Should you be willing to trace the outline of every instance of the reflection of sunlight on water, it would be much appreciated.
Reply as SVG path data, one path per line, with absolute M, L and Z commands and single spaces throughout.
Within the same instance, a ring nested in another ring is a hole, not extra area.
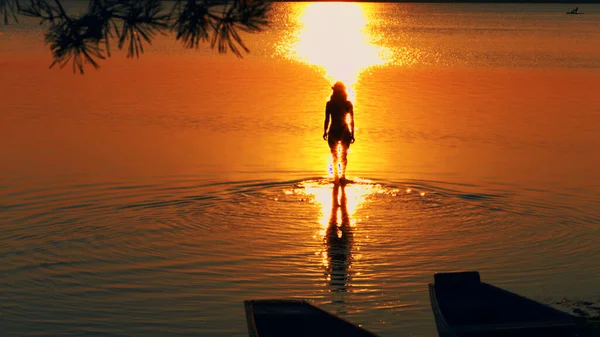
M 368 13 L 363 5 L 356 3 L 311 3 L 299 8 L 298 20 L 302 26 L 294 36 L 280 43 L 279 49 L 284 57 L 318 67 L 326 78 L 332 83 L 339 80 L 344 81 L 348 88 L 349 99 L 354 102 L 355 94 L 351 86 L 357 82 L 360 74 L 368 68 L 389 63 L 391 59 L 391 51 L 384 47 L 378 46 L 373 43 L 374 38 L 367 30 Z
M 325 242 L 325 247 L 314 254 L 320 256 L 322 265 L 327 271 L 327 281 L 332 282 L 340 278 L 340 270 L 344 270 L 342 277 L 345 281 L 338 285 L 345 288 L 351 261 L 357 258 L 356 254 L 352 254 L 353 232 L 356 228 L 358 220 L 355 215 L 357 210 L 363 206 L 367 197 L 380 189 L 380 185 L 372 184 L 368 180 L 355 179 L 354 182 L 344 187 L 342 192 L 331 184 L 323 181 L 304 181 L 294 193 L 304 195 L 319 207 L 319 220 L 320 228 L 314 238 Z M 330 257 L 330 253 L 335 254 Z M 331 235 L 336 236 L 332 239 Z
M 318 181 L 308 181 L 303 183 L 304 191 L 305 194 L 313 199 L 319 205 L 320 211 L 320 223 L 322 227 L 322 231 L 321 235 L 324 235 L 324 231 L 327 227 L 332 214 L 331 213 L 333 205 L 332 188 L 332 184 L 324 184 Z M 354 179 L 356 183 L 350 184 L 345 187 L 345 191 L 347 200 L 347 208 L 351 226 L 353 227 L 357 224 L 354 215 L 359 206 L 363 204 L 367 196 L 374 192 L 376 185 L 370 184 L 366 181 L 358 180 Z
M 402 198 L 406 196 L 409 200 L 422 199 L 427 193 L 419 189 L 415 190 L 408 187 L 393 187 L 354 177 L 348 184 L 343 187 L 333 184 L 331 179 L 318 179 L 299 182 L 295 187 L 284 191 L 285 195 L 295 195 L 315 206 L 318 224 L 311 228 L 313 242 L 316 246 L 308 260 L 323 270 L 325 291 L 331 294 L 332 303 L 341 304 L 346 302 L 346 294 L 360 292 L 373 287 L 374 274 L 367 263 L 363 253 L 370 258 L 378 254 L 372 245 L 377 239 L 370 235 L 373 229 L 368 223 L 370 216 L 370 209 L 383 201 L 398 197 Z

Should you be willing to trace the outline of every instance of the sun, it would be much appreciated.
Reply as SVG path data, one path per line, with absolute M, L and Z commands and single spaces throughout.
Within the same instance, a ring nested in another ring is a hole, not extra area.
M 284 57 L 316 67 L 326 79 L 332 83 L 339 81 L 346 83 L 350 100 L 355 96 L 352 86 L 358 82 L 361 73 L 374 66 L 381 66 L 391 62 L 391 53 L 387 48 L 373 44 L 374 36 L 369 35 L 367 14 L 365 8 L 362 4 L 336 2 L 338 3 L 310 3 L 298 9 L 298 17 L 299 29 L 290 36 L 280 43 L 280 50 Z

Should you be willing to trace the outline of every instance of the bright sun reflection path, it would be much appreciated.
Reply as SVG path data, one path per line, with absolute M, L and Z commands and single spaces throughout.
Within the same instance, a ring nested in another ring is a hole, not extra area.
M 284 194 L 299 196 L 303 201 L 307 201 L 318 208 L 318 226 L 312 238 L 325 242 L 325 247 L 321 246 L 314 254 L 320 257 L 322 266 L 328 270 L 328 282 L 331 275 L 329 268 L 344 266 L 351 268 L 349 261 L 355 261 L 360 260 L 360 252 L 361 241 L 365 235 L 365 229 L 359 227 L 364 219 L 357 215 L 357 211 L 363 209 L 360 213 L 367 222 L 369 218 L 368 211 L 365 206 L 380 195 L 386 195 L 393 197 L 414 193 L 425 198 L 426 191 L 417 191 L 410 188 L 403 189 L 387 187 L 366 179 L 353 178 L 351 182 L 344 187 L 337 187 L 331 183 L 331 179 L 322 179 L 302 181 L 292 188 L 284 190 Z M 332 228 L 337 231 L 337 237 L 342 240 L 336 242 L 331 240 Z M 346 234 L 352 238 L 342 238 L 346 229 Z M 334 252 L 336 256 L 329 256 L 327 252 Z M 345 203 L 342 200 L 345 193 Z M 342 214 L 345 210 L 346 217 Z M 335 202 L 337 207 L 333 207 Z M 333 210 L 337 214 L 332 214 Z
M 348 86 L 349 99 L 353 101 L 355 96 L 352 86 L 357 83 L 361 73 L 371 67 L 391 63 L 391 51 L 386 48 L 373 44 L 373 38 L 367 33 L 367 19 L 364 7 L 357 3 L 337 3 L 316 3 L 306 4 L 298 19 L 301 27 L 290 41 L 284 41 L 282 48 L 286 57 L 318 67 L 326 79 L 332 83 L 341 80 Z
M 305 196 L 319 207 L 320 214 L 319 225 L 319 233 L 315 237 L 325 241 L 330 226 L 337 226 L 336 232 L 342 246 L 334 248 L 329 245 L 336 244 L 329 241 L 327 246 L 314 253 L 321 258 L 321 264 L 328 270 L 327 281 L 331 281 L 331 259 L 336 257 L 327 255 L 330 249 L 338 249 L 337 259 L 339 259 L 339 249 L 345 252 L 350 260 L 358 258 L 358 256 L 351 257 L 351 252 L 352 248 L 344 245 L 350 244 L 347 237 L 342 239 L 344 225 L 351 229 L 356 227 L 357 223 L 356 211 L 364 204 L 368 195 L 378 192 L 379 185 L 371 184 L 369 181 L 357 179 L 353 183 L 343 187 L 343 192 L 326 181 L 304 181 L 294 192 Z M 349 268 L 344 257 L 342 261 L 333 262 L 339 267 L 344 265 Z M 343 218 L 342 211 L 343 206 L 347 212 L 347 218 Z M 342 202 L 344 192 L 345 194 L 345 202 Z M 340 207 L 334 207 L 334 203 Z M 352 236 L 349 232 L 345 234 Z M 333 192 L 338 190 L 338 194 Z M 337 214 L 332 214 L 333 210 Z
M 333 203 L 332 188 L 332 184 L 325 184 L 319 181 L 305 181 L 297 192 L 307 196 L 316 202 L 320 209 L 320 218 L 319 222 L 321 226 L 321 235 L 323 235 L 329 224 Z M 355 211 L 364 203 L 367 196 L 377 191 L 379 185 L 370 184 L 368 180 L 354 179 L 354 183 L 347 185 L 345 189 L 347 203 L 346 204 L 351 227 L 356 225 Z

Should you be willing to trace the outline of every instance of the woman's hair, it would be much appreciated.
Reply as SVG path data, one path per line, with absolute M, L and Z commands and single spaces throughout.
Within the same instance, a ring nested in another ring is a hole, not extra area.
M 341 100 L 346 101 L 347 99 L 347 93 L 343 90 L 334 90 L 330 98 L 332 100 Z
M 345 85 L 342 81 L 337 81 L 332 87 L 333 92 L 331 96 L 331 100 L 347 100 L 346 86 Z

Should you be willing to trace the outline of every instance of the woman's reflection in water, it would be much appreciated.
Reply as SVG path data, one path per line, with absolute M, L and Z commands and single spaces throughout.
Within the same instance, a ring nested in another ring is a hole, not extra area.
M 332 208 L 328 226 L 325 236 L 325 240 L 327 256 L 327 275 L 328 285 L 333 293 L 346 293 L 350 279 L 350 271 L 352 260 L 352 256 L 351 252 L 353 241 L 353 233 L 350 224 L 350 220 L 347 207 L 347 200 L 344 186 L 334 185 L 332 196 Z M 333 302 L 344 302 L 343 297 Z

